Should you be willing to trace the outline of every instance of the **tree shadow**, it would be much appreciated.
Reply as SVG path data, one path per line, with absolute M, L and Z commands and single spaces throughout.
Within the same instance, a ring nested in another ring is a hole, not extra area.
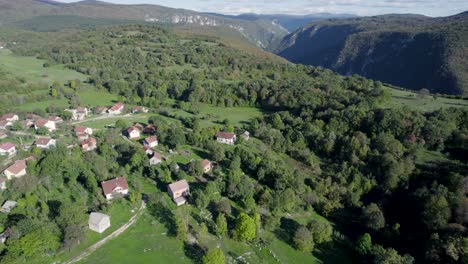
M 201 264 L 202 262 L 202 258 L 205 253 L 206 250 L 198 244 L 196 243 L 192 243 L 184 242 L 184 251 L 185 255 L 193 261 L 193 263 L 197 264 Z

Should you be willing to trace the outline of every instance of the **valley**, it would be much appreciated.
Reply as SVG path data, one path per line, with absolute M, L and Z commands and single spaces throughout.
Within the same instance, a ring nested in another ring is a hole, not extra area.
M 66 4 L 50 1 L 20 0 L 16 2 L 0 1 L 0 140 L 0 264 L 81 263 L 194 263 L 213 264 L 236 263 L 371 263 L 379 264 L 458 263 L 466 261 L 467 213 L 468 101 L 447 81 L 440 79 L 447 91 L 403 88 L 386 81 L 353 74 L 354 65 L 343 72 L 331 66 L 364 56 L 374 64 L 369 68 L 392 67 L 392 54 L 385 54 L 388 33 L 398 24 L 403 35 L 440 34 L 456 38 L 464 27 L 464 17 L 438 19 L 451 25 L 446 32 L 437 27 L 420 34 L 421 28 L 438 25 L 430 19 L 422 16 L 384 16 L 361 18 L 345 14 L 318 14 L 313 16 L 263 15 L 248 14 L 229 16 L 148 5 L 118 5 L 95 1 Z M 280 57 L 267 50 L 280 42 L 279 36 L 297 26 L 304 27 L 283 39 Z M 453 54 L 446 56 L 455 71 L 464 72 L 463 60 Z M 281 27 L 282 34 L 272 33 L 270 26 Z M 460 52 L 458 40 L 447 46 Z M 424 63 L 415 53 L 412 63 Z M 343 44 L 335 63 L 330 60 Z M 422 49 L 421 56 L 434 53 Z M 434 61 L 434 67 L 441 67 L 441 61 Z M 403 66 L 409 73 L 415 66 Z M 376 50 L 381 61 L 373 60 Z M 309 44 L 317 49 L 309 53 Z

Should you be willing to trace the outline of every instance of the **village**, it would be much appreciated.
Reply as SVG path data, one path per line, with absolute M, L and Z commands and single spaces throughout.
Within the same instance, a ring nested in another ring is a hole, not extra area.
M 138 106 L 127 109 L 125 104 L 118 102 L 110 107 L 96 107 L 92 109 L 85 107 L 78 107 L 71 109 L 66 109 L 61 116 L 52 115 L 47 117 L 43 117 L 33 114 L 28 114 L 22 118 L 17 114 L 13 113 L 5 114 L 0 117 L 0 168 L 4 168 L 0 177 L 0 190 L 8 189 L 8 182 L 27 175 L 28 163 L 37 159 L 32 155 L 18 158 L 20 152 L 25 153 L 31 153 L 32 148 L 46 151 L 56 147 L 64 136 L 73 136 L 75 141 L 66 143 L 67 149 L 78 148 L 83 152 L 96 151 L 100 142 L 93 136 L 93 129 L 80 124 L 85 121 L 94 118 L 113 118 L 125 115 L 132 115 L 140 113 L 149 113 L 149 108 Z M 136 122 L 122 131 L 121 136 L 127 141 L 142 148 L 147 156 L 147 162 L 149 166 L 158 166 L 167 160 L 158 150 L 159 143 L 157 134 L 157 124 L 150 124 L 144 125 Z M 116 174 L 117 177 L 100 182 L 102 194 L 109 203 L 114 199 L 129 195 L 131 191 L 125 177 Z M 167 193 L 177 206 L 181 206 L 187 203 L 187 198 L 190 194 L 190 184 L 185 180 L 180 180 L 167 185 Z M 110 216 L 99 212 L 89 212 L 89 230 L 102 233 L 112 226 Z M 234 133 L 218 131 L 213 139 L 220 144 L 235 145 L 239 137 Z M 7 200 L 1 202 L 0 212 L 6 214 L 11 213 L 17 205 L 17 201 Z M 190 160 L 190 162 L 199 162 L 204 174 L 209 174 L 215 165 L 215 163 L 207 159 L 201 160 Z M 29 144 L 23 142 L 16 144 L 9 141 L 10 135 L 20 135 L 34 138 L 33 142 Z M 0 242 L 4 244 L 10 234 L 7 227 L 0 237 Z M 250 133 L 246 131 L 239 136 L 249 141 Z M 60 129 L 66 125 L 69 129 Z M 177 170 L 181 169 L 177 164 Z

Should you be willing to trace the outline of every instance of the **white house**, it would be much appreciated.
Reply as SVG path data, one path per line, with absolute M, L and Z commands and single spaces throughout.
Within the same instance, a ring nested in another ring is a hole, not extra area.
M 81 143 L 81 147 L 84 152 L 92 151 L 96 149 L 97 149 L 97 140 L 94 138 L 90 138 L 83 140 Z
M 8 180 L 10 180 L 14 178 L 19 178 L 25 176 L 27 173 L 26 168 L 27 170 L 27 165 L 25 160 L 17 160 L 17 161 L 6 169 L 5 170 L 3 173 L 5 175 Z
M 1 121 L 5 120 L 6 121 L 13 122 L 15 121 L 19 121 L 19 116 L 15 114 L 4 114 L 0 119 Z
M 234 145 L 237 139 L 236 135 L 232 133 L 224 132 L 217 132 L 215 136 L 218 142 L 225 144 L 232 145 Z
M 47 138 L 39 138 L 35 141 L 35 145 L 39 148 L 44 149 L 49 149 L 56 146 L 56 141 L 55 139 Z
M 1 212 L 6 213 L 10 213 L 12 209 L 13 209 L 17 206 L 17 202 L 16 201 L 8 200 L 2 205 L 2 206 L 0 210 Z
M 130 139 L 135 139 L 140 138 L 141 134 L 139 129 L 137 127 L 133 126 L 129 128 L 126 131 L 127 137 Z
M 55 122 L 51 121 L 47 119 L 40 119 L 36 121 L 34 125 L 36 130 L 37 130 L 42 127 L 43 127 L 47 128 L 49 132 L 52 132 L 56 130 L 56 126 Z
M 0 144 L 0 155 L 8 155 L 10 156 L 16 154 L 16 146 L 12 143 L 6 142 L 8 143 Z
M 206 159 L 202 161 L 202 166 L 204 173 L 206 173 L 210 172 L 212 168 L 212 164 L 211 161 L 210 161 Z
M 93 129 L 88 127 L 80 126 L 76 126 L 74 130 L 76 134 L 83 133 L 88 135 L 92 135 L 93 133 Z
M 162 163 L 163 159 L 161 154 L 154 152 L 152 156 L 149 161 L 151 166 L 156 165 L 158 165 Z
M 110 220 L 110 216 L 109 216 L 105 214 L 94 212 L 92 212 L 89 217 L 89 222 L 88 220 L 89 228 L 89 229 L 99 233 L 102 233 L 111 226 Z
M 76 109 L 66 109 L 65 111 L 69 112 L 72 114 L 72 118 L 70 118 L 74 121 L 80 121 L 85 119 L 89 112 L 89 109 L 85 107 L 79 107 Z
M 182 180 L 168 185 L 168 192 L 171 197 L 173 200 L 177 205 L 178 206 L 182 205 L 186 203 L 186 196 L 188 196 L 190 192 L 190 189 L 187 181 L 186 180 Z
M 247 142 L 250 138 L 250 132 L 249 131 L 245 131 L 245 132 L 241 134 L 242 139 L 243 137 Z
M 152 136 L 147 138 L 143 141 L 143 143 L 144 145 L 150 147 L 150 148 L 154 148 L 154 147 L 158 146 L 158 140 L 157 136 Z
M 136 106 L 132 108 L 131 111 L 133 114 L 141 112 L 142 113 L 148 113 L 148 109 L 146 107 L 140 106 Z
M 123 103 L 119 102 L 117 103 L 110 108 L 108 110 L 108 114 L 113 115 L 117 115 L 122 114 L 125 106 Z
M 101 187 L 102 185 L 103 192 L 107 200 L 111 200 L 117 196 L 123 195 L 127 195 L 129 190 L 127 181 L 124 177 L 120 177 L 110 180 L 101 182 Z

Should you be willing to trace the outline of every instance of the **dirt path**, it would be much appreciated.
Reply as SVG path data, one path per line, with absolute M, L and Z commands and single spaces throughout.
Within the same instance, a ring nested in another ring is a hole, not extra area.
M 146 204 L 143 200 L 141 206 L 138 211 L 135 215 L 131 217 L 129 221 L 118 229 L 106 237 L 97 242 L 88 248 L 83 252 L 79 255 L 72 259 L 66 262 L 63 263 L 66 264 L 70 264 L 77 263 L 91 254 L 101 247 L 110 240 L 118 236 L 124 232 L 136 222 L 143 212 L 146 207 Z

